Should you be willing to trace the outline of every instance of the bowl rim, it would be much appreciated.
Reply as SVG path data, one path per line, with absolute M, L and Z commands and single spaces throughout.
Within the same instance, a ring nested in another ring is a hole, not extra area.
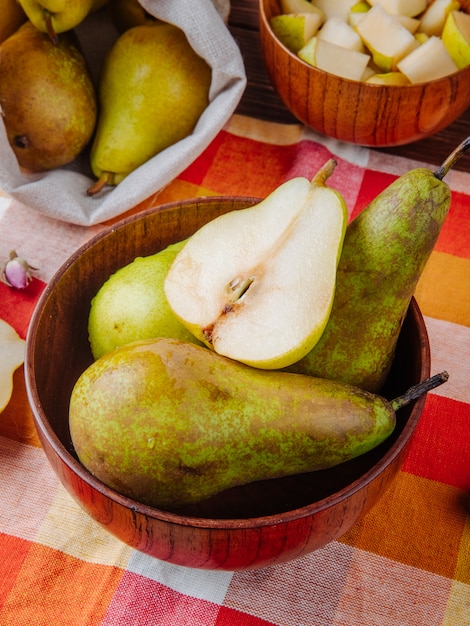
M 292 522 L 314 515 L 336 504 L 347 496 L 351 496 L 368 485 L 399 456 L 413 434 L 422 412 L 427 393 L 415 401 L 406 425 L 388 451 L 367 471 L 338 491 L 304 506 L 281 512 L 257 517 L 235 518 L 222 518 L 200 517 L 177 513 L 150 506 L 123 495 L 104 484 L 90 472 L 68 451 L 55 432 L 43 409 L 33 373 L 34 349 L 38 323 L 45 303 L 64 273 L 73 265 L 84 252 L 116 230 L 126 227 L 129 223 L 143 219 L 152 214 L 201 203 L 226 201 L 243 202 L 259 201 L 259 198 L 244 196 L 222 196 L 218 195 L 186 199 L 150 207 L 136 214 L 125 217 L 93 236 L 74 251 L 52 276 L 39 298 L 33 311 L 27 333 L 24 364 L 26 392 L 33 415 L 34 424 L 41 441 L 42 448 L 48 457 L 48 452 L 43 443 L 43 438 L 64 465 L 85 483 L 116 504 L 146 517 L 179 526 L 189 526 L 214 530 L 252 529 Z M 422 362 L 430 363 L 430 348 L 428 335 L 423 316 L 413 296 L 408 310 L 421 325 L 424 340 L 420 346 Z

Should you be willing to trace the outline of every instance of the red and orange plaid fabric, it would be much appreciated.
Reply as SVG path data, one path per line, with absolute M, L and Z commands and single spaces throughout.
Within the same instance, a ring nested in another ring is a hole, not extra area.
M 41 625 L 296 626 L 469 626 L 470 620 L 470 173 L 452 171 L 446 179 L 453 191 L 453 202 L 446 224 L 415 294 L 425 318 L 431 342 L 433 373 L 444 369 L 450 372 L 450 381 L 429 395 L 419 427 L 401 472 L 376 507 L 343 537 L 308 556 L 281 566 L 246 572 L 223 572 L 186 569 L 155 560 L 122 544 L 88 517 L 67 494 L 49 466 L 36 435 L 26 396 L 22 367 L 15 372 L 13 397 L 0 417 L 0 625 L 25 626 Z M 299 126 L 276 125 L 236 115 L 203 154 L 168 187 L 144 204 L 148 206 L 195 196 L 227 194 L 264 196 L 282 182 L 297 175 L 311 176 L 333 154 L 339 164 L 328 183 L 344 195 L 352 216 L 396 177 L 421 163 L 328 141 Z M 51 220 L 4 198 L 0 203 L 0 258 L 5 259 L 13 248 L 40 270 L 29 287 L 20 293 L 0 283 L 0 315 L 25 338 L 30 317 L 42 289 L 58 267 L 78 246 L 106 225 L 84 228 Z

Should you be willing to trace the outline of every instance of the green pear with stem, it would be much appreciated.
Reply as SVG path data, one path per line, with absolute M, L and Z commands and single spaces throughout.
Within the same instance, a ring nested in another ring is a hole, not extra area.
M 414 169 L 398 178 L 382 192 L 348 225 L 338 269 L 335 297 L 330 317 L 321 338 L 309 354 L 288 368 L 289 371 L 323 377 L 352 384 L 375 393 L 382 388 L 391 367 L 399 334 L 415 289 L 438 238 L 451 204 L 451 191 L 443 179 L 449 170 L 470 147 L 470 138 L 466 138 L 449 156 L 435 172 L 425 168 Z
M 170 24 L 149 22 L 129 29 L 122 33 L 106 56 L 99 84 L 100 113 L 90 156 L 91 166 L 97 181 L 86 191 L 91 197 L 109 185 L 117 185 L 128 175 L 164 149 L 189 136 L 193 131 L 201 115 L 208 105 L 211 80 L 211 69 L 207 62 L 194 51 L 182 30 Z
M 135 500 L 163 509 L 174 509 L 183 505 L 202 501 L 229 488 L 259 480 L 274 478 L 332 467 L 365 453 L 383 441 L 393 432 L 396 422 L 395 411 L 416 394 L 390 402 L 381 397 L 347 385 L 307 376 L 255 369 L 224 357 L 206 348 L 166 338 L 124 345 L 96 361 L 83 372 L 72 390 L 69 417 L 71 438 L 79 460 L 89 471 L 106 485 Z

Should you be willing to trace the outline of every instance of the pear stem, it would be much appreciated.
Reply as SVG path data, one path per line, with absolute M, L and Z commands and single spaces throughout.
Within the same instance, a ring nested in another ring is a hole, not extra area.
M 109 182 L 111 178 L 112 174 L 109 172 L 103 172 L 96 182 L 91 186 L 87 189 L 87 195 L 91 196 L 95 195 L 101 191 Z
M 57 33 L 56 33 L 52 24 L 52 14 L 46 9 L 44 9 L 44 14 L 46 29 L 46 31 L 53 44 L 56 45 L 59 43 L 59 38 Z
M 431 377 L 418 384 L 411 387 L 402 395 L 390 401 L 390 403 L 394 411 L 396 411 L 420 397 L 429 391 L 439 386 L 447 381 L 449 377 L 448 371 L 444 371 Z
M 312 180 L 312 184 L 316 184 L 319 185 L 324 186 L 326 181 L 332 174 L 338 162 L 334 159 L 329 159 L 317 172 Z
M 447 157 L 439 168 L 434 172 L 434 176 L 438 179 L 442 181 L 449 171 L 465 153 L 470 147 L 470 137 L 468 137 L 460 143 Z

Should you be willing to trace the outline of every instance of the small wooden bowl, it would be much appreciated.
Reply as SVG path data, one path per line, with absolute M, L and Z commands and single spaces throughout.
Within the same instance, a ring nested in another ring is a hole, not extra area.
M 278 0 L 260 0 L 259 4 L 261 45 L 267 72 L 274 87 L 284 104 L 299 121 L 324 135 L 347 142 L 370 147 L 388 147 L 406 144 L 428 137 L 442 130 L 458 118 L 470 104 L 470 66 L 451 75 L 428 83 L 402 86 L 382 86 L 344 79 L 318 69 L 306 63 L 280 43 L 270 27 L 270 17 L 280 14 Z M 470 10 L 470 0 L 461 0 L 463 10 Z
M 148 255 L 190 235 L 203 224 L 221 213 L 255 204 L 254 198 L 213 198 L 165 205 L 126 219 L 94 238 L 74 253 L 49 282 L 33 314 L 27 339 L 25 368 L 27 390 L 40 440 L 52 467 L 67 490 L 89 515 L 125 543 L 143 552 L 171 563 L 198 568 L 234 570 L 263 567 L 297 558 L 322 546 L 343 534 L 376 503 L 398 472 L 423 408 L 425 397 L 399 411 L 397 429 L 388 440 L 370 453 L 330 470 L 256 483 L 230 490 L 202 504 L 175 512 L 162 511 L 141 504 L 117 493 L 92 476 L 78 461 L 71 443 L 68 421 L 68 408 L 71 391 L 78 377 L 92 361 L 87 334 L 87 323 L 91 299 L 110 275 L 140 255 Z M 394 366 L 383 394 L 392 398 L 429 376 L 430 364 L 429 344 L 425 326 L 417 304 L 413 300 L 401 334 Z

